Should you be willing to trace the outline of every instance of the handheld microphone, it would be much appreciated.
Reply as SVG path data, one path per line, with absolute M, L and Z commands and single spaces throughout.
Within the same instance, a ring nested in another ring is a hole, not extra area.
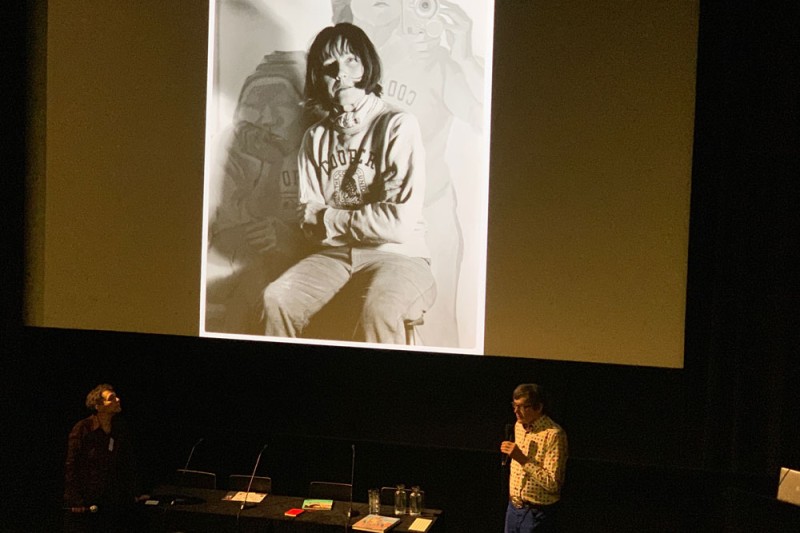
M 240 507 L 239 512 L 243 511 L 247 505 L 247 498 L 250 492 L 255 475 L 263 453 L 267 446 L 265 443 L 259 452 L 252 472 L 249 480 L 244 499 Z M 237 514 L 237 521 L 238 519 L 238 512 Z
M 513 424 L 505 424 L 505 441 L 515 441 L 514 429 L 515 425 Z M 510 456 L 509 454 L 504 454 L 501 462 L 501 466 L 505 467 L 508 463 Z
M 63 509 L 75 514 L 92 513 L 97 513 L 99 509 L 98 506 L 93 504 L 88 506 L 68 507 L 63 508 Z

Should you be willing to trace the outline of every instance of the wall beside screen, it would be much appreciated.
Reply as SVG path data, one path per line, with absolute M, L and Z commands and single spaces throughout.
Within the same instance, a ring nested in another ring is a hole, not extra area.
M 683 360 L 689 198 L 694 108 L 694 83 L 698 9 L 695 1 L 649 7 L 616 4 L 500 1 L 496 2 L 493 63 L 490 171 L 485 286 L 485 327 L 482 354 L 681 368 Z M 28 249 L 27 321 L 36 326 L 190 335 L 199 333 L 209 11 L 156 2 L 147 7 L 53 1 L 47 6 L 46 117 L 36 154 L 32 227 Z M 484 284 L 480 275 L 470 283 Z

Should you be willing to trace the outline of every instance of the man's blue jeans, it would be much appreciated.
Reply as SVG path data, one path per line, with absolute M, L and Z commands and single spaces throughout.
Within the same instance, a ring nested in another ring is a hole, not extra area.
M 551 533 L 557 530 L 555 517 L 558 504 L 540 507 L 528 506 L 521 508 L 516 508 L 509 502 L 507 509 L 505 521 L 504 533 Z
M 310 255 L 297 263 L 264 290 L 265 333 L 269 336 L 284 337 L 299 337 L 314 315 L 324 307 L 348 283 L 358 283 L 358 302 L 354 302 L 358 324 L 353 334 L 354 340 L 378 343 L 405 344 L 404 318 L 416 319 L 433 304 L 436 294 L 436 285 L 427 259 L 408 257 L 397 253 L 350 247 L 331 247 Z

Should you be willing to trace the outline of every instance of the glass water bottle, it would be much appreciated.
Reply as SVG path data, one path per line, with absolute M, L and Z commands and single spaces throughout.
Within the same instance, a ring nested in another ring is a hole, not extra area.
M 409 501 L 409 514 L 413 516 L 418 516 L 422 514 L 424 508 L 423 501 L 423 494 L 419 486 L 413 486 L 410 494 Z
M 394 500 L 394 511 L 395 515 L 402 515 L 406 514 L 407 508 L 407 496 L 404 484 L 398 484 L 396 488 Z

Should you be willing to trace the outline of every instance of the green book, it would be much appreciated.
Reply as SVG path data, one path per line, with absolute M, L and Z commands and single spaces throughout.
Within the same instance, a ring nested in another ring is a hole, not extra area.
M 332 510 L 333 500 L 329 499 L 305 499 L 303 502 L 302 508 L 309 511 L 318 510 Z

